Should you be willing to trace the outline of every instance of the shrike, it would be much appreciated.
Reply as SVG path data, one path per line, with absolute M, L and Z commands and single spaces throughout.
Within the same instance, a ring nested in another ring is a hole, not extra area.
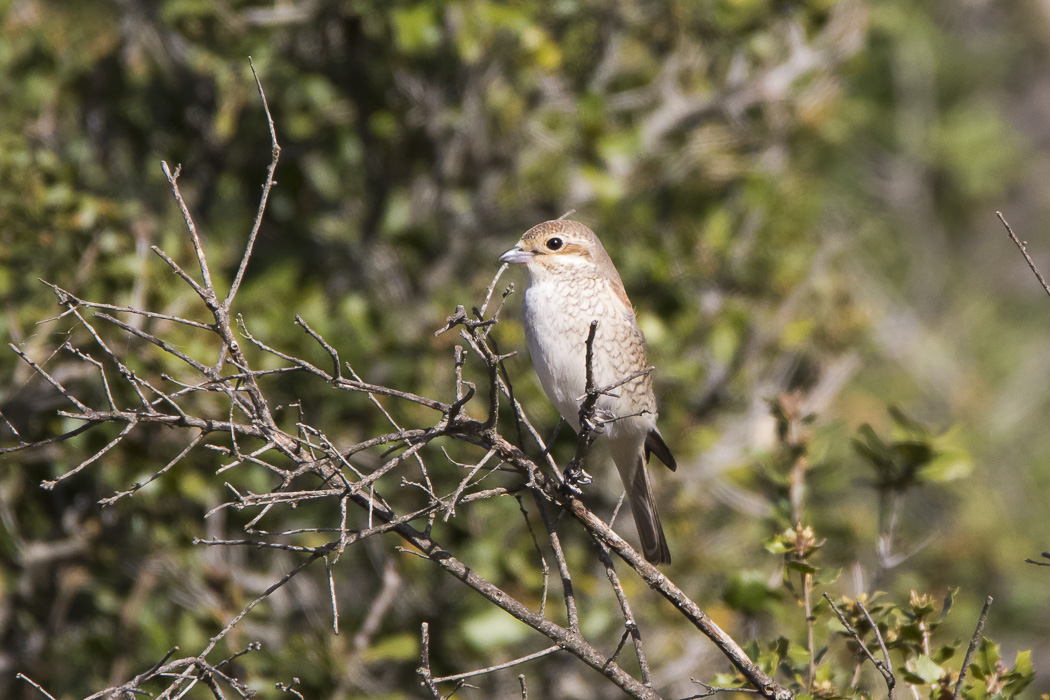
M 531 358 L 542 387 L 563 418 L 579 433 L 579 410 L 586 393 L 586 342 L 592 321 L 598 321 L 592 351 L 592 367 L 596 387 L 606 387 L 648 367 L 646 343 L 617 270 L 595 233 L 578 221 L 556 220 L 539 224 L 525 233 L 516 246 L 499 257 L 501 262 L 525 264 L 529 276 L 523 304 L 524 329 Z M 670 554 L 660 521 L 647 468 L 648 455 L 653 453 L 674 472 L 677 464 L 656 426 L 657 413 L 651 375 L 645 373 L 598 398 L 595 414 L 601 439 L 607 443 L 624 485 L 646 559 L 654 564 L 670 564 Z

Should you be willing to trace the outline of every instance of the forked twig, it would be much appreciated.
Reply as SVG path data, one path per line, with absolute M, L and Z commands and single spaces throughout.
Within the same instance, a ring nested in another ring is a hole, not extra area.
M 649 687 L 653 686 L 651 674 L 641 638 L 641 633 L 633 615 L 630 605 L 616 572 L 607 546 L 599 539 L 593 538 L 598 550 L 599 558 L 605 568 L 607 576 L 615 594 L 624 620 L 625 632 L 630 636 L 639 664 L 643 684 Z
M 849 623 L 845 615 L 841 610 L 831 599 L 828 594 L 824 592 L 823 596 L 827 601 L 846 630 L 850 634 L 867 657 L 875 666 L 883 676 L 887 686 L 888 698 L 893 700 L 896 680 L 888 663 L 888 654 L 883 643 L 883 650 L 887 655 L 887 663 L 875 657 L 857 632 Z M 873 625 L 877 635 L 879 629 Z

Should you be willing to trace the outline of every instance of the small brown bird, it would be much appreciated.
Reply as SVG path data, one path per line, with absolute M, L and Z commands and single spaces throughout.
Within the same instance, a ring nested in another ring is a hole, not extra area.
M 592 320 L 598 321 L 591 357 L 596 387 L 607 387 L 648 366 L 646 343 L 617 270 L 597 236 L 586 226 L 576 221 L 556 220 L 539 224 L 525 233 L 516 246 L 499 257 L 502 263 L 525 263 L 529 276 L 523 304 L 524 327 L 530 355 L 544 391 L 565 420 L 579 433 L 579 410 L 586 393 L 586 341 Z M 598 399 L 594 421 L 601 427 L 600 439 L 606 441 L 625 487 L 646 559 L 654 564 L 670 564 L 670 555 L 657 510 L 647 467 L 648 456 L 652 452 L 674 472 L 677 463 L 656 427 L 657 413 L 650 374 L 632 380 Z

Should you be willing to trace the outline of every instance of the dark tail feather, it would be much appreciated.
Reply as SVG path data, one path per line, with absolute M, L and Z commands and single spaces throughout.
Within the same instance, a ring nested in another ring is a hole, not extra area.
M 645 443 L 645 456 L 647 462 L 651 452 L 655 455 L 672 471 L 676 471 L 677 464 L 675 459 L 659 432 L 656 428 L 652 428 L 647 432 Z
M 642 545 L 645 558 L 654 565 L 670 564 L 671 557 L 660 520 L 644 458 L 642 458 L 634 471 L 632 482 L 628 491 L 631 509 Z

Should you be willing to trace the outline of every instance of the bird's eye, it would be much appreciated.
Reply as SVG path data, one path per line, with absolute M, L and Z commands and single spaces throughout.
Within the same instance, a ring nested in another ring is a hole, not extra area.
M 562 248 L 563 242 L 561 238 L 553 237 L 547 240 L 546 245 L 549 250 L 556 251 Z

